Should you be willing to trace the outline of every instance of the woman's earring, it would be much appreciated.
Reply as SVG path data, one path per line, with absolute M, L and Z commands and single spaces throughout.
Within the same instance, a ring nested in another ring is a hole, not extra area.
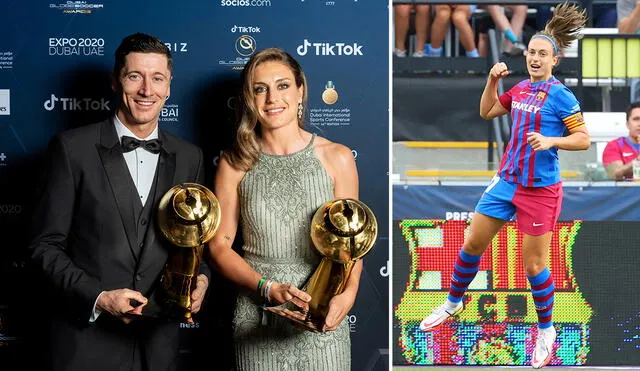
M 303 113 L 303 107 L 302 102 L 299 102 L 298 105 L 297 117 L 300 121 L 302 119 Z

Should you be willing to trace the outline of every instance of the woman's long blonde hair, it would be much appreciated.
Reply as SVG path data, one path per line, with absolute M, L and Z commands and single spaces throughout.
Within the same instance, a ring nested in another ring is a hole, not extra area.
M 554 55 L 566 49 L 572 41 L 582 38 L 581 32 L 586 24 L 586 10 L 580 10 L 578 6 L 574 4 L 570 4 L 565 2 L 556 6 L 552 18 L 546 24 L 544 30 L 537 32 L 532 38 L 541 35 L 551 38 L 555 44 Z
M 290 55 L 281 49 L 277 48 L 268 48 L 253 55 L 248 62 L 243 71 L 243 85 L 238 114 L 238 128 L 235 140 L 231 150 L 223 153 L 224 158 L 236 169 L 244 171 L 251 170 L 259 158 L 261 149 L 258 140 L 260 136 L 260 128 L 258 124 L 258 112 L 254 102 L 253 79 L 255 69 L 262 63 L 272 61 L 283 63 L 289 67 L 293 73 L 297 87 L 303 87 L 302 106 L 302 114 L 298 119 L 298 126 L 303 128 L 307 98 L 307 85 L 304 73 L 299 63 Z

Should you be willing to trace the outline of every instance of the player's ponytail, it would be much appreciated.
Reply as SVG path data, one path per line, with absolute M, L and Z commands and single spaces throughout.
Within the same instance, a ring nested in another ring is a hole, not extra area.
M 554 54 L 556 55 L 568 47 L 572 41 L 582 38 L 581 32 L 586 23 L 586 10 L 580 10 L 578 6 L 574 4 L 570 4 L 565 2 L 556 6 L 553 16 L 547 23 L 543 31 L 537 33 L 532 37 L 542 37 L 550 40 L 554 48 Z

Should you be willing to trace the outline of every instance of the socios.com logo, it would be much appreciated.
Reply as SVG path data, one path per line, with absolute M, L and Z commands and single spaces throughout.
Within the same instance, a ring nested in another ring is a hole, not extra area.
M 91 98 L 59 97 L 52 93 L 50 98 L 44 102 L 44 108 L 48 111 L 52 111 L 57 107 L 64 111 L 106 111 L 110 110 L 109 105 L 110 102 L 104 98 L 97 99 Z
M 235 46 L 237 52 L 241 55 L 247 57 L 253 54 L 256 50 L 256 40 L 252 36 L 248 35 L 242 35 L 236 39 Z
M 221 6 L 242 7 L 271 7 L 271 0 L 221 0 L 220 2 Z
M 296 50 L 298 55 L 303 56 L 310 52 L 311 54 L 319 56 L 363 56 L 362 46 L 357 43 L 351 43 L 338 42 L 334 43 L 322 42 L 311 42 L 304 38 L 303 44 L 298 46 Z

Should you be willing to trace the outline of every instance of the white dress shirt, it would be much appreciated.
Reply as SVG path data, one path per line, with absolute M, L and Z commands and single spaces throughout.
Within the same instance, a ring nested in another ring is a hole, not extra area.
M 129 172 L 138 192 L 141 204 L 144 206 L 149 194 L 155 174 L 159 157 L 159 154 L 154 154 L 141 147 L 139 147 L 134 150 L 129 152 L 123 153 Z M 120 142 L 122 141 L 122 136 L 128 136 L 133 137 L 139 140 L 149 140 L 158 138 L 158 128 L 157 126 L 147 138 L 140 138 L 135 135 L 115 116 L 114 122 L 116 131 Z

